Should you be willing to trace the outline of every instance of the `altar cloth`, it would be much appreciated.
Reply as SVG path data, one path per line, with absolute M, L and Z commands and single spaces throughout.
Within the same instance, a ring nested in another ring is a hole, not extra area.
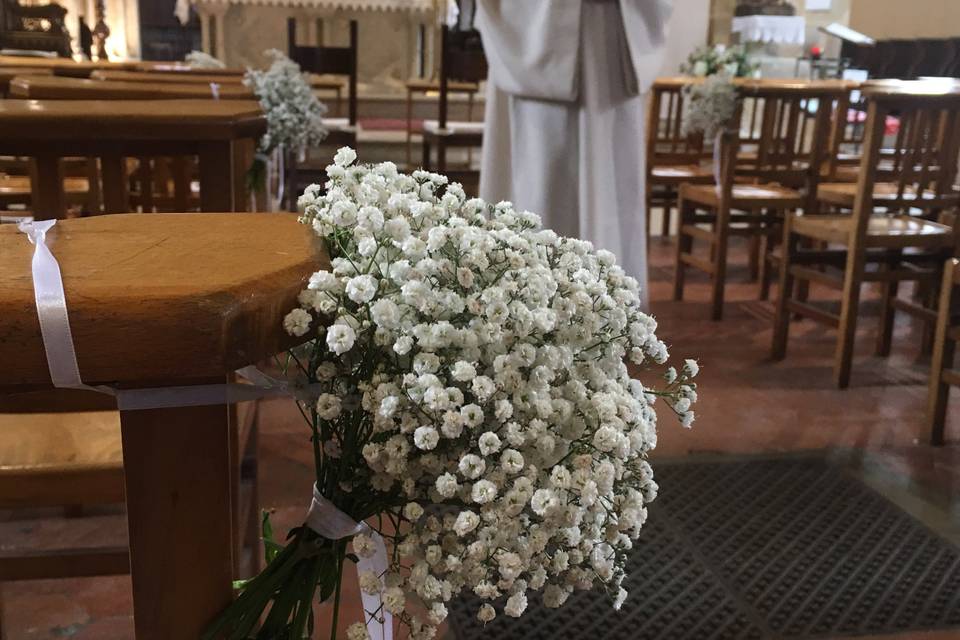
M 804 45 L 806 27 L 805 18 L 801 16 L 780 16 L 754 15 L 752 16 L 742 16 L 733 18 L 732 27 L 732 32 L 739 33 L 741 42 L 754 42 Z

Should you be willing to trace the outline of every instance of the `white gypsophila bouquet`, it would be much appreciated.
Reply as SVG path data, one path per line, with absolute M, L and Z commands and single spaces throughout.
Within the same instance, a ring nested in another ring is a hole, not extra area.
M 530 594 L 538 591 L 547 607 L 560 607 L 574 590 L 602 586 L 618 608 L 627 596 L 622 585 L 626 557 L 640 532 L 658 488 L 646 457 L 657 441 L 655 403 L 658 398 L 688 427 L 694 419 L 696 361 L 687 360 L 680 372 L 667 368 L 663 389 L 647 387 L 632 375 L 668 361 L 667 347 L 656 335 L 657 322 L 641 310 L 637 282 L 618 267 L 612 253 L 541 228 L 538 215 L 466 197 L 461 186 L 426 170 L 401 175 L 393 163 L 354 166 L 355 152 L 345 147 L 337 153 L 324 188 L 312 184 L 299 200 L 302 218 L 328 246 L 332 268 L 315 273 L 282 324 L 287 332 L 309 341 L 290 353 L 290 366 L 314 396 L 298 402 L 312 434 L 317 490 L 354 521 L 366 521 L 389 542 L 386 574 L 361 574 L 360 589 L 381 596 L 383 609 L 408 627 L 413 639 L 432 639 L 451 599 L 468 592 L 484 600 L 476 614 L 482 621 L 523 614 Z M 234 638 L 301 638 L 314 627 L 310 605 L 317 590 L 321 600 L 334 600 L 334 631 L 345 559 L 358 562 L 374 553 L 370 535 L 354 536 L 350 554 L 344 540 L 327 540 L 305 525 L 292 531 L 285 547 L 269 544 L 275 556 L 210 630 Z M 369 637 L 362 621 L 348 629 L 349 640 Z
M 258 99 L 267 119 L 267 131 L 258 144 L 259 153 L 248 175 L 248 186 L 261 192 L 266 180 L 266 157 L 277 149 L 281 154 L 285 150 L 298 154 L 321 143 L 327 137 L 327 130 L 323 124 L 323 117 L 327 110 L 315 95 L 305 74 L 296 63 L 277 49 L 265 50 L 265 55 L 273 61 L 266 71 L 248 69 L 244 76 L 244 85 L 249 86 Z
M 682 129 L 683 136 L 701 133 L 708 137 L 712 137 L 726 128 L 733 126 L 737 110 L 738 94 L 737 89 L 728 75 L 720 73 L 708 77 L 701 82 L 685 86 L 683 90 L 685 96 Z
M 744 46 L 739 45 L 728 47 L 722 44 L 711 46 L 703 46 L 696 48 L 680 66 L 680 72 L 697 77 L 705 77 L 723 73 L 735 77 L 746 77 L 755 73 L 759 67 L 751 59 Z
M 225 63 L 211 55 L 201 51 L 196 50 L 192 50 L 184 58 L 185 63 L 192 68 L 205 69 L 223 69 L 226 67 Z

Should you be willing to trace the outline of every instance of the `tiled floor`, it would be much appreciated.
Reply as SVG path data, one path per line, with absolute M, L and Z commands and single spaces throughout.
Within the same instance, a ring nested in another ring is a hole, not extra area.
M 697 357 L 702 369 L 697 423 L 689 432 L 664 417 L 654 458 L 729 455 L 831 448 L 861 470 L 870 483 L 947 537 L 960 542 L 960 397 L 956 397 L 947 433 L 952 445 L 937 450 L 917 443 L 926 390 L 927 362 L 918 358 L 919 332 L 906 318 L 898 322 L 893 356 L 883 359 L 871 355 L 876 317 L 868 315 L 861 322 L 851 389 L 840 391 L 832 386 L 831 368 L 835 332 L 806 321 L 793 324 L 787 360 L 775 363 L 769 360 L 772 304 L 756 301 L 756 285 L 746 283 L 744 268 L 733 268 L 724 322 L 709 322 L 706 277 L 694 275 L 689 279 L 688 302 L 671 302 L 672 245 L 654 239 L 652 250 L 651 305 L 675 357 Z M 71 637 L 84 640 L 111 640 L 131 637 L 129 578 L 122 577 L 9 584 L 3 586 L 3 618 L 7 640 Z M 280 529 L 299 523 L 309 497 L 311 455 L 300 419 L 284 402 L 273 401 L 265 407 L 265 427 L 261 435 L 261 499 L 264 506 L 276 509 L 274 517 Z M 0 523 L 0 540 L 56 541 L 63 534 L 60 524 Z M 79 538 L 123 536 L 121 520 L 108 518 L 79 533 Z M 959 631 L 897 636 L 925 640 L 960 638 Z M 877 306 L 867 300 L 867 313 Z M 733 259 L 743 258 L 738 246 Z M 347 603 L 356 596 L 346 593 Z

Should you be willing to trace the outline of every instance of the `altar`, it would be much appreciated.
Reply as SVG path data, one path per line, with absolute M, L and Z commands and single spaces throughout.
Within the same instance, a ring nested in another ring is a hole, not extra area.
M 182 23 L 187 21 L 192 7 L 200 19 L 203 51 L 222 59 L 230 67 L 263 66 L 262 51 L 271 48 L 286 49 L 286 22 L 289 17 L 297 18 L 297 42 L 336 45 L 345 39 L 349 20 L 359 21 L 360 45 L 364 53 L 361 57 L 359 75 L 376 87 L 399 87 L 411 77 L 431 76 L 439 48 L 439 26 L 456 7 L 456 3 L 445 0 L 177 0 L 175 13 Z

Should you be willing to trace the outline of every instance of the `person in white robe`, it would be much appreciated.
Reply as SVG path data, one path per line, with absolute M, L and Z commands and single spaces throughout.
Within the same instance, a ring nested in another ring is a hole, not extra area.
M 671 10 L 669 0 L 478 0 L 476 22 L 482 37 L 489 70 L 479 196 L 491 202 L 507 200 L 542 217 L 544 226 L 562 235 L 580 238 L 615 253 L 626 272 L 639 280 L 643 301 L 647 301 L 647 280 L 644 181 L 644 126 L 645 94 L 660 68 L 667 20 Z

